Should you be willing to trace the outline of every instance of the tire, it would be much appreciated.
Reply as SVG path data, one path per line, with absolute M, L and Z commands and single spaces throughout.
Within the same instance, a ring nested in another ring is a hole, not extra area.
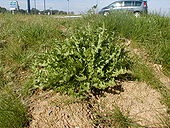
M 104 16 L 108 16 L 109 14 L 109 12 L 104 12 L 103 14 Z
M 134 12 L 134 16 L 136 17 L 140 17 L 141 16 L 140 12 Z

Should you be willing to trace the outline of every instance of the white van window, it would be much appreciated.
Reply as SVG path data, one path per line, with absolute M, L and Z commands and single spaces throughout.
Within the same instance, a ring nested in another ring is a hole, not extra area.
M 135 6 L 141 6 L 142 2 L 139 1 L 135 1 Z
M 124 6 L 133 6 L 133 1 L 124 1 Z
M 142 2 L 140 1 L 124 1 L 124 6 L 141 6 Z

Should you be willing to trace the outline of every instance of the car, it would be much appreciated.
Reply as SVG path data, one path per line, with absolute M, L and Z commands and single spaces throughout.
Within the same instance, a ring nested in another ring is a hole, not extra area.
M 109 14 L 113 11 L 126 11 L 134 13 L 136 17 L 140 16 L 142 13 L 146 13 L 148 12 L 148 8 L 147 1 L 145 0 L 118 0 L 114 2 L 107 6 L 103 8 L 99 11 L 99 14 L 105 15 L 105 16 Z

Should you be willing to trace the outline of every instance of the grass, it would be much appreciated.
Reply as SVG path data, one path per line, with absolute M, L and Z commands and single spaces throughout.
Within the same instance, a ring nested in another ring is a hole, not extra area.
M 152 88 L 157 89 L 163 88 L 160 81 L 157 79 L 153 73 L 153 70 L 150 68 L 149 67 L 147 64 L 142 61 L 140 60 L 142 59 L 136 58 L 135 57 L 134 62 L 132 69 L 133 76 L 135 76 L 137 80 L 142 81 L 147 83 L 147 84 L 152 86 Z
M 161 64 L 166 75 L 170 76 L 170 17 L 161 17 L 158 15 L 149 15 L 136 18 L 132 15 L 126 14 L 120 14 L 116 13 L 111 16 L 106 17 L 95 15 L 85 16 L 79 19 L 57 19 L 46 16 L 26 15 L 22 15 L 0 14 L 0 26 L 1 30 L 0 37 L 0 106 L 0 128 L 20 128 L 24 127 L 28 120 L 26 107 L 21 100 L 23 98 L 22 89 L 25 85 L 26 90 L 30 90 L 30 84 L 26 85 L 25 82 L 30 80 L 31 72 L 30 65 L 32 64 L 34 56 L 40 53 L 53 49 L 55 45 L 55 42 L 61 42 L 67 38 L 71 37 L 75 30 L 79 30 L 83 26 L 91 26 L 91 29 L 95 29 L 102 26 L 104 22 L 108 34 L 113 35 L 118 44 L 121 43 L 121 38 L 132 40 L 133 44 L 139 48 L 144 48 L 150 59 L 153 63 Z M 161 93 L 163 97 L 162 102 L 170 108 L 170 93 L 155 76 L 153 72 L 152 68 L 138 58 L 134 58 L 134 62 L 132 69 L 133 74 L 138 80 L 143 81 L 150 85 Z M 118 128 L 119 127 L 131 127 L 133 121 L 128 116 L 123 114 L 119 107 L 115 107 L 111 113 L 105 118 L 99 121 L 105 123 L 102 125 L 106 125 L 108 121 L 110 125 L 116 124 Z
M 59 39 L 65 38 L 63 32 L 58 29 L 59 25 L 53 19 L 52 23 L 48 18 L 48 20 L 44 17 L 27 16 L 21 15 L 0 14 L 0 27 L 1 25 L 0 42 L 0 80 L 0 128 L 22 128 L 29 124 L 28 123 L 29 118 L 27 115 L 27 109 L 25 104 L 21 100 L 25 95 L 25 91 L 23 95 L 22 91 L 25 81 L 27 81 L 30 68 L 30 64 L 34 55 L 38 52 L 43 52 L 45 49 L 50 48 L 54 40 Z
M 157 15 L 150 15 L 139 18 L 137 18 L 126 16 L 118 16 L 118 19 L 115 19 L 122 22 L 116 22 L 116 26 L 115 24 L 116 29 L 120 35 L 128 39 L 130 39 L 140 47 L 144 47 L 147 53 L 150 55 L 154 62 L 159 64 L 163 65 L 164 69 L 164 71 L 168 74 L 170 74 L 170 66 L 169 68 L 170 62 L 170 58 L 169 60 L 170 52 L 170 18 L 168 17 L 161 17 Z
M 18 96 L 9 89 L 4 89 L 0 91 L 1 95 L 0 93 L 0 128 L 22 128 L 28 125 L 28 121 L 27 110 L 25 106 L 20 100 Z
M 128 114 L 128 113 L 123 112 L 118 106 L 114 106 L 113 109 L 114 110 L 107 111 L 109 110 L 104 110 L 104 112 L 100 112 L 98 113 L 97 111 L 96 115 L 97 119 L 96 117 L 95 122 L 96 126 L 103 127 L 111 128 L 109 127 L 116 128 L 138 128 L 142 127 L 142 126 L 134 121 L 135 120 L 131 118 Z

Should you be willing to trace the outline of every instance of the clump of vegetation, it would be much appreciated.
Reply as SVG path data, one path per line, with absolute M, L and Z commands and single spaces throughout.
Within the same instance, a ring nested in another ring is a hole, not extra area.
M 1 93 L 0 96 L 0 128 L 22 128 L 28 124 L 27 110 L 26 108 L 20 100 L 17 95 L 12 92 L 11 90 L 7 89 L 3 90 L 1 90 L 0 93 Z
M 129 60 L 127 54 L 124 49 L 117 45 L 115 40 L 114 33 L 108 33 L 104 26 L 102 27 L 94 28 L 89 25 L 87 28 L 83 28 L 76 30 L 74 34 L 63 42 L 56 42 L 56 46 L 52 51 L 44 53 L 35 57 L 35 61 L 33 67 L 32 66 L 34 77 L 34 85 L 40 88 L 51 88 L 55 87 L 58 90 L 66 93 L 75 95 L 80 96 L 86 96 L 90 94 L 93 89 L 104 89 L 110 86 L 115 86 L 115 78 L 123 74 L 127 73 L 129 66 Z

